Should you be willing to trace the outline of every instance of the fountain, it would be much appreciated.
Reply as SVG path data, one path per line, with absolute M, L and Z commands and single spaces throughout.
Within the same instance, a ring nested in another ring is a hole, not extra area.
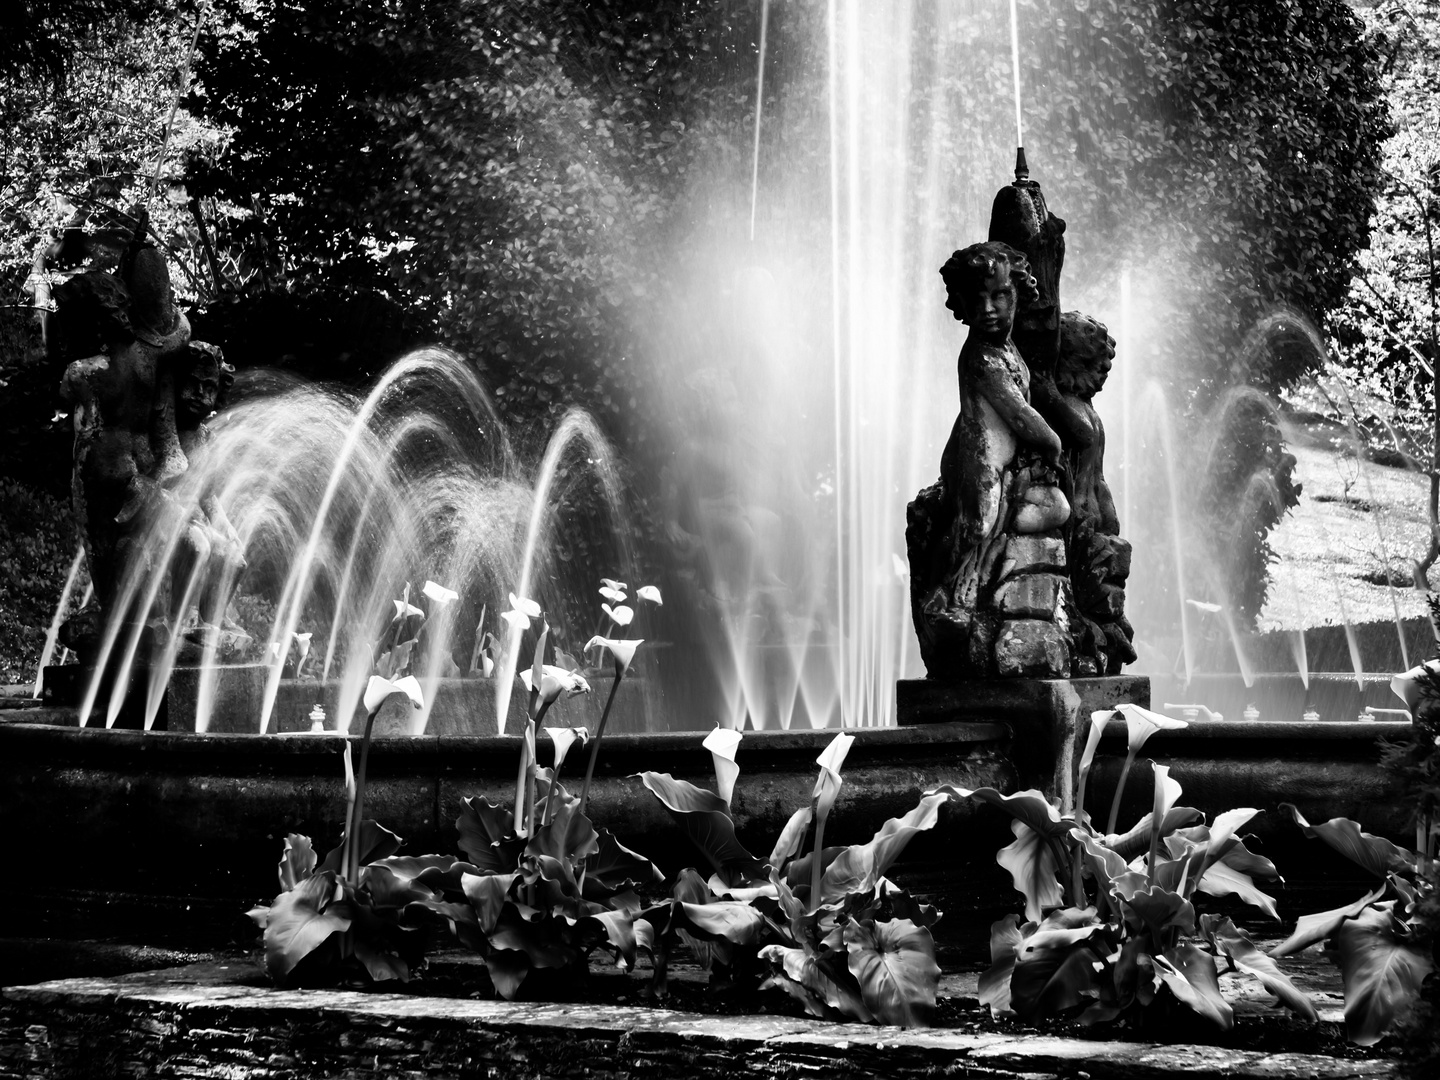
M 947 131 L 957 105 L 928 99 L 914 81 L 959 57 L 963 35 L 926 35 L 862 4 L 831 4 L 825 26 L 829 229 L 819 242 L 786 230 L 787 213 L 815 182 L 764 157 L 816 116 L 780 110 L 761 121 L 771 5 L 763 4 L 749 189 L 698 244 L 696 304 L 654 330 L 656 395 L 666 607 L 642 611 L 640 677 L 624 685 L 594 791 L 595 815 L 665 843 L 679 834 L 626 776 L 661 769 L 708 784 L 709 760 L 694 729 L 753 727 L 732 809 L 742 838 L 774 834 L 807 791 L 824 726 L 865 727 L 845 788 L 857 831 L 898 812 L 925 786 L 1041 787 L 1069 807 L 1076 742 L 1092 710 L 1151 699 L 1147 679 L 1121 673 L 1146 643 L 1127 620 L 1138 605 L 1127 537 L 1131 514 L 1159 522 L 1177 544 L 1164 589 L 1172 603 L 1156 700 L 1196 720 L 1154 742 L 1202 809 L 1292 799 L 1317 816 L 1343 812 L 1397 834 L 1404 811 L 1373 767 L 1377 740 L 1404 727 L 1399 720 L 1341 721 L 1384 706 L 1372 680 L 1327 677 L 1300 637 L 1301 696 L 1255 672 L 1222 678 L 1209 637 L 1239 665 L 1267 666 L 1224 609 L 1193 593 L 1204 572 L 1180 557 L 1183 455 L 1159 388 L 1132 370 L 1143 352 L 1128 270 L 1076 289 L 1119 333 L 1058 303 L 1065 234 L 1024 162 L 991 207 L 988 242 L 956 252 L 944 281 L 975 335 L 960 356 L 966 409 L 991 392 L 966 381 L 964 365 L 983 353 L 1027 403 L 978 435 L 957 422 L 946 358 L 955 352 L 933 274 L 957 239 L 978 232 L 999 159 L 982 145 L 958 184 L 930 134 Z M 101 590 L 108 621 L 80 645 L 86 662 L 45 671 L 46 709 L 0 726 L 9 772 L 0 807 L 32 854 L 89 839 L 84 877 L 26 894 L 73 929 L 100 907 L 145 927 L 185 910 L 213 929 L 270 886 L 276 834 L 336 832 L 344 752 L 379 641 L 415 607 L 426 619 L 413 662 L 426 707 L 380 715 L 368 803 L 418 850 L 449 850 L 460 800 L 511 782 L 523 706 L 512 685 L 535 640 L 501 614 L 528 599 L 544 607 L 553 639 L 572 655 L 597 629 L 600 574 L 648 581 L 631 545 L 624 477 L 597 423 L 581 410 L 563 416 L 534 463 L 516 455 L 484 384 L 466 358 L 433 348 L 403 357 L 363 396 L 246 373 L 162 488 L 166 513 L 139 513 L 125 544 L 146 553 Z M 951 808 L 911 865 L 956 912 L 986 912 L 992 819 Z M 1163 503 L 1148 510 L 1134 473 L 1148 439 L 1171 472 Z M 1040 286 L 1010 317 L 985 312 L 976 290 L 1025 292 L 1027 272 Z M 563 723 L 593 725 L 605 689 L 555 708 Z M 1255 827 L 1278 862 L 1295 850 L 1294 837 L 1267 820 Z M 1019 24 L 1010 4 L 1017 143 L 1022 145 Z M 236 548 L 228 555 L 190 541 L 197 517 Z M 1120 759 L 1109 739 L 1096 762 L 1095 785 L 1113 785 Z M 1121 392 L 1096 400 L 1114 357 Z M 1075 250 L 1094 255 L 1095 232 L 1076 229 Z M 940 480 L 901 517 L 906 497 L 935 476 Z M 1116 499 L 1101 467 L 1108 428 L 1111 457 Z

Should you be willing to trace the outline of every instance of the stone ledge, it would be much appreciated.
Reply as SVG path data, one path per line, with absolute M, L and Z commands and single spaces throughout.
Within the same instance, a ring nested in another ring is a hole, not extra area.
M 735 1075 L 905 1078 L 960 1072 L 973 1077 L 1089 1076 L 1093 1080 L 1157 1080 L 1178 1073 L 1195 1080 L 1226 1077 L 1387 1080 L 1397 1074 L 1394 1063 L 1380 1059 L 1349 1060 L 1311 1054 L 1258 1052 L 1205 1045 L 1171 1045 L 1063 1038 L 1037 1034 L 975 1033 L 937 1029 L 915 1031 L 772 1016 L 716 1016 L 641 1007 L 519 1003 L 342 991 L 279 991 L 256 985 L 257 973 L 250 965 L 206 963 L 125 977 L 70 979 L 0 990 L 0 1077 L 76 1075 L 75 1069 L 104 1067 L 110 1074 L 166 1077 L 231 1074 L 249 1079 L 384 1075 L 524 1077 L 726 1077 Z

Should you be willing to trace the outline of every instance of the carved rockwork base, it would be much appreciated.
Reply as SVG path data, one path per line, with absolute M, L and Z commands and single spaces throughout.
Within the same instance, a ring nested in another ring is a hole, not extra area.
M 1008 726 L 1011 735 L 1008 751 L 1016 771 L 1019 788 L 1038 788 L 1068 811 L 1073 803 L 1075 763 L 1083 747 L 1091 712 L 1127 703 L 1150 707 L 1150 679 L 1142 675 L 1075 679 L 1033 679 L 1015 678 L 955 681 L 927 679 L 897 681 L 897 717 L 900 726 L 953 722 L 1002 722 Z

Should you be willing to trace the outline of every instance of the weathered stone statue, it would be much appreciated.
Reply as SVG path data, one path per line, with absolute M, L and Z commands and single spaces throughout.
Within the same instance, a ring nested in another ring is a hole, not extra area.
M 206 489 L 194 494 L 195 504 L 174 559 L 172 590 L 172 616 L 194 646 L 202 648 L 213 634 L 220 657 L 227 659 L 243 651 L 250 640 L 241 628 L 226 618 L 226 610 L 246 564 L 242 542 L 213 489 Z M 220 348 L 209 343 L 192 341 L 175 360 L 173 407 L 179 443 L 188 465 L 208 444 L 212 437 L 206 422 L 222 404 L 224 393 L 233 382 L 234 368 L 225 362 Z
M 60 393 L 71 409 L 75 434 L 72 497 L 83 537 L 97 604 L 69 620 L 61 639 L 85 658 L 93 652 L 104 619 L 117 614 L 118 597 L 127 567 L 143 568 L 148 557 L 139 540 L 158 514 L 170 512 L 164 486 L 185 472 L 188 465 L 179 422 L 185 410 L 177 398 L 177 366 L 190 338 L 190 325 L 175 306 L 164 256 L 145 241 L 143 216 L 115 271 L 93 270 L 77 273 L 53 289 L 54 311 L 46 320 L 45 335 L 51 360 L 64 369 Z M 188 419 L 190 439 L 195 437 L 195 424 Z
M 1064 635 L 1056 627 L 1056 612 L 1063 612 L 1063 578 L 1054 573 L 1026 573 L 1064 568 L 1059 530 L 1071 516 L 1068 501 L 1059 487 L 1062 440 L 1030 403 L 1030 372 L 1010 336 L 1018 305 L 1035 297 L 1035 283 L 1023 253 L 993 241 L 956 252 L 941 270 L 947 289 L 947 307 L 972 328 L 958 359 L 961 410 L 942 457 L 940 483 L 923 490 L 909 509 L 906 540 L 910 551 L 912 608 L 927 669 L 937 677 L 974 677 L 996 674 L 1068 674 Z
M 1079 312 L 1065 312 L 1061 319 L 1061 345 L 1055 384 L 1076 422 L 1084 427 L 1086 439 L 1066 446 L 1071 481 L 1073 514 L 1065 534 L 1077 615 L 1072 621 L 1072 665 L 1077 676 L 1114 675 L 1137 657 L 1132 645 L 1133 631 L 1124 614 L 1124 586 L 1130 570 L 1131 545 L 1119 535 L 1120 526 L 1111 492 L 1102 472 L 1105 443 L 1103 424 L 1091 401 L 1102 388 L 1115 357 L 1115 343 L 1104 324 Z
M 1078 313 L 1060 314 L 1059 285 L 1065 250 L 1065 222 L 1049 211 L 1039 184 L 1029 179 L 1022 152 L 1017 161 L 1017 180 L 996 194 L 988 241 L 956 253 L 941 271 L 947 286 L 947 306 L 972 327 L 960 356 L 960 413 L 942 458 L 940 483 L 922 491 L 908 509 L 907 538 L 911 563 L 912 610 L 928 674 L 943 679 L 1012 676 L 1052 678 L 1114 674 L 1134 658 L 1131 629 L 1124 616 L 1124 585 L 1131 561 L 1103 475 L 1104 431 L 1092 402 L 1110 367 L 1115 345 L 1102 324 Z

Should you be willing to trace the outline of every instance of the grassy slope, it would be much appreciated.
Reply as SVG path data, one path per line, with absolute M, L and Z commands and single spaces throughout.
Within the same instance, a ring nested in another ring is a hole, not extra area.
M 1409 585 L 1411 560 L 1421 551 L 1426 534 L 1425 509 L 1428 481 L 1423 475 L 1366 461 L 1357 465 L 1354 455 L 1334 447 L 1324 430 L 1293 432 L 1291 450 L 1297 457 L 1296 477 L 1304 485 L 1300 504 L 1276 529 L 1271 540 L 1277 555 L 1270 598 L 1259 623 L 1262 629 L 1393 620 L 1397 605 L 1403 618 L 1424 616 L 1423 602 Z M 1392 591 L 1383 584 L 1387 560 L 1397 587 Z

